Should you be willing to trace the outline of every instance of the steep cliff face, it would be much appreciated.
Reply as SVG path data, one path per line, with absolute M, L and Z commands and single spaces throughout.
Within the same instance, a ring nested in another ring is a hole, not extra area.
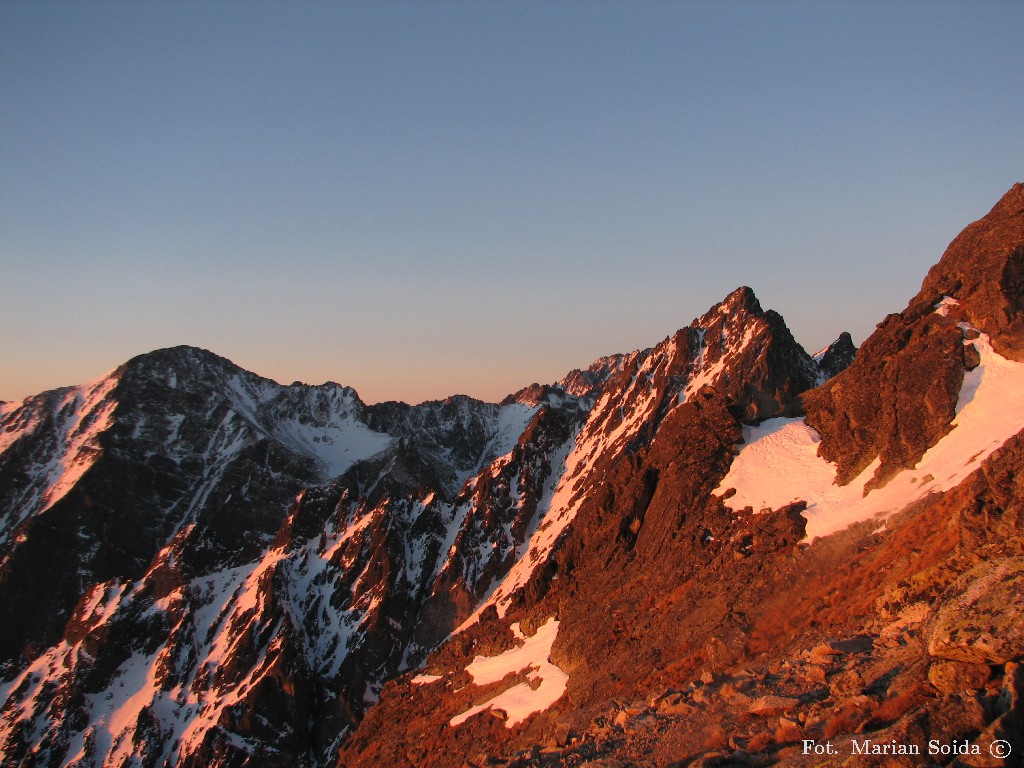
M 890 315 L 862 345 L 856 360 L 841 374 L 803 399 L 808 423 L 822 436 L 821 455 L 837 465 L 839 483 L 849 483 L 877 459 L 881 461 L 873 477 L 880 484 L 899 471 L 911 467 L 950 429 L 965 370 L 963 333 L 952 317 L 935 313 L 934 306 L 921 305 L 898 315 Z
M 1018 361 L 1024 361 L 1024 183 L 1013 186 L 985 217 L 967 227 L 950 245 L 940 261 L 930 270 L 918 294 L 910 305 L 936 303 L 947 296 L 959 301 L 966 321 L 991 338 L 994 349 L 1003 356 Z

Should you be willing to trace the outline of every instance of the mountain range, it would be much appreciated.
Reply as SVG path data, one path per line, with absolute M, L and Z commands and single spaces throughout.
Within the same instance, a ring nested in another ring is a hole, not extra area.
M 1019 765 L 1024 743 L 1024 314 L 1024 185 L 1019 184 L 954 240 L 904 310 L 885 318 L 858 350 L 847 333 L 814 356 L 798 345 L 783 320 L 744 286 L 650 349 L 608 356 L 549 385 L 533 384 L 494 404 L 459 395 L 435 402 L 364 404 L 353 389 L 334 384 L 280 386 L 205 350 L 184 346 L 143 354 L 95 381 L 0 405 L 0 753 L 6 766 L 358 766 Z

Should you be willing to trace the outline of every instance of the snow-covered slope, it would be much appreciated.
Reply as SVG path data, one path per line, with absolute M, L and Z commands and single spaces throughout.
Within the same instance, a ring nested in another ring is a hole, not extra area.
M 879 489 L 868 486 L 879 465 L 877 458 L 848 485 L 837 485 L 835 466 L 818 455 L 819 435 L 801 419 L 775 419 L 744 428 L 744 445 L 716 493 L 726 498 L 726 504 L 737 513 L 749 507 L 755 512 L 804 500 L 808 542 L 868 519 L 885 517 L 932 493 L 939 493 L 955 487 L 982 465 L 983 460 L 1024 428 L 1024 364 L 1006 359 L 994 351 L 987 336 L 964 324 L 965 344 L 979 351 L 980 364 L 964 375 L 951 430 L 924 454 L 914 468 L 901 471 Z
M 536 526 L 539 501 L 584 411 L 573 395 L 495 405 L 460 397 L 430 404 L 365 406 L 353 390 L 333 384 L 285 386 L 257 377 L 208 352 L 184 347 L 143 355 L 96 382 L 5 405 L 0 432 L 3 517 L 0 521 L 0 608 L 4 615 L 0 746 L 6 755 L 27 755 L 51 765 L 117 764 L 132 755 L 176 765 L 219 764 L 237 754 L 264 761 L 281 752 L 326 758 L 387 678 L 416 660 L 474 606 L 480 591 L 507 570 L 526 530 Z M 318 710 L 314 731 L 294 724 L 293 697 Z M 290 680 L 284 700 L 270 690 L 282 680 Z M 78 691 L 57 708 L 57 691 Z

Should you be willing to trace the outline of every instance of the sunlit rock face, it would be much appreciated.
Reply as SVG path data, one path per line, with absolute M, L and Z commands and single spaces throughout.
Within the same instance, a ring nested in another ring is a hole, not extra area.
M 899 470 L 911 467 L 950 430 L 965 371 L 978 365 L 973 347 L 964 344 L 966 335 L 985 333 L 998 355 L 1021 361 L 1024 308 L 1024 186 L 1017 183 L 986 216 L 966 228 L 950 245 L 939 262 L 930 270 L 921 290 L 902 313 L 887 316 L 862 346 L 856 360 L 844 371 L 803 399 L 808 422 L 822 435 L 821 455 L 838 465 L 840 483 L 849 482 L 877 458 L 881 462 L 875 473 L 875 484 L 883 484 Z
M 939 262 L 930 269 L 920 291 L 910 305 L 935 303 L 948 296 L 959 301 L 965 318 L 970 324 L 989 336 L 996 351 L 1005 357 L 1024 362 L 1024 184 L 1017 183 L 1011 188 L 986 216 L 964 229 L 950 245 Z

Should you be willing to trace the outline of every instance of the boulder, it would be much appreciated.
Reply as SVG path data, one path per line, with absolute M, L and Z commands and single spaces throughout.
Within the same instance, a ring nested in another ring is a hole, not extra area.
M 949 660 L 977 664 L 1003 664 L 1024 659 L 1024 624 L 1020 620 L 1024 607 L 1024 557 L 1016 556 L 982 563 L 961 576 L 940 599 L 926 625 L 927 649 L 931 656 Z
M 799 705 L 799 700 L 794 698 L 772 695 L 768 695 L 754 700 L 748 707 L 748 714 L 755 716 L 766 717 L 776 717 L 785 713 L 795 708 Z
M 988 681 L 990 674 L 990 668 L 984 664 L 969 663 L 956 661 L 940 661 L 931 665 L 928 672 L 928 680 L 940 693 L 947 694 L 971 691 L 981 688 Z

